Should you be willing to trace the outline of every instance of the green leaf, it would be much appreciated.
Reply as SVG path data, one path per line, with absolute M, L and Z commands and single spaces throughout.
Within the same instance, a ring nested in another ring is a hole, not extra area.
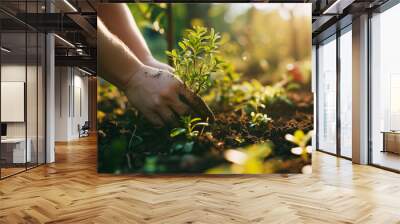
M 193 127 L 200 126 L 209 126 L 209 123 L 205 122 L 200 122 L 195 124 L 194 123 Z
M 183 42 L 179 42 L 178 45 L 183 49 L 181 50 L 186 50 L 186 47 L 184 43 Z
M 171 147 L 170 150 L 170 152 L 177 152 L 181 151 L 184 147 L 184 143 L 180 142 L 174 142 Z
M 190 133 L 190 137 L 195 137 L 199 135 L 199 131 L 193 131 Z
M 192 123 L 193 123 L 197 121 L 201 121 L 201 118 L 194 118 L 189 121 Z
M 187 130 L 184 128 L 175 128 L 171 131 L 170 136 L 171 138 L 172 136 L 172 138 L 182 134 L 186 133 Z
M 183 151 L 187 153 L 189 153 L 193 151 L 194 143 L 192 140 L 191 142 L 189 142 L 185 143 Z
M 148 157 L 147 159 L 146 157 L 145 163 L 143 168 L 145 172 L 150 173 L 154 173 L 157 169 L 157 157 Z

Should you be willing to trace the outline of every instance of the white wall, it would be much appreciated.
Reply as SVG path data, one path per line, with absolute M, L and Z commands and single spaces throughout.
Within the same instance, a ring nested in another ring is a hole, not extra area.
M 73 84 L 74 88 L 71 89 L 75 90 L 72 92 L 73 96 L 71 96 L 74 101 L 74 102 L 70 104 L 74 106 L 71 111 L 72 111 L 72 115 L 71 126 L 72 126 L 71 135 L 75 137 L 78 137 L 79 133 L 78 132 L 78 127 L 77 129 L 78 124 L 82 126 L 86 120 L 87 122 L 88 120 L 88 78 L 85 76 L 81 76 L 84 74 L 75 69 L 74 72 L 74 80 Z M 77 74 L 78 71 L 78 76 Z
M 56 141 L 67 141 L 79 138 L 78 125 L 83 125 L 85 121 L 88 121 L 88 78 L 81 72 L 78 69 L 70 67 L 56 67 L 56 76 L 55 107 L 55 123 L 56 127 L 55 138 Z
M 33 70 L 36 74 L 36 67 L 31 66 L 25 67 L 25 65 L 11 64 L 6 64 L 1 66 L 1 81 L 7 82 L 11 81 L 26 82 L 25 78 L 26 74 L 26 69 L 30 74 Z M 26 122 L 7 122 L 7 137 L 25 137 L 25 130 Z M 29 98 L 36 98 L 36 89 L 32 92 L 28 91 L 27 96 Z M 33 114 L 27 114 L 28 118 L 28 122 L 35 119 L 31 115 Z M 27 99 L 28 102 L 34 101 L 31 99 Z M 7 108 L 1 108 L 1 110 L 7 110 Z M 33 125 L 28 125 L 29 128 Z M 36 85 L 36 82 L 33 84 Z M 36 114 L 33 115 L 36 116 Z
M 25 64 L 23 65 L 13 64 L 10 64 L 6 65 L 2 65 L 1 68 L 1 81 L 16 81 L 25 82 L 26 69 Z M 7 123 L 7 137 L 25 137 L 25 123 L 23 122 L 10 122 L 12 123 Z M 1 110 L 7 110 L 7 108 L 1 108 Z
M 68 67 L 56 67 L 55 70 L 55 141 L 64 141 L 68 140 L 68 134 L 69 130 L 68 121 L 69 112 L 68 111 L 68 102 L 69 98 L 68 93 L 69 84 Z

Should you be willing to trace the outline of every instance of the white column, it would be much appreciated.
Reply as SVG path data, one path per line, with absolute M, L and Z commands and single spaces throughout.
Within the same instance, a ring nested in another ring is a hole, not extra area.
M 353 69 L 352 90 L 353 97 L 352 104 L 352 159 L 354 163 L 363 164 L 368 164 L 368 15 L 362 15 L 353 19 L 352 30 L 352 48 L 353 52 L 352 59 L 352 71 Z
M 54 143 L 55 127 L 55 45 L 54 34 L 50 33 L 46 35 L 46 163 L 50 163 L 55 162 L 55 147 Z M 54 6 L 50 1 L 46 1 L 46 12 L 54 12 Z
M 46 64 L 47 62 L 46 69 L 46 116 L 47 114 L 46 121 L 46 146 L 47 144 L 46 153 L 46 162 L 51 163 L 55 161 L 55 147 L 54 143 L 55 123 L 55 53 L 54 34 L 47 34 L 46 39 Z

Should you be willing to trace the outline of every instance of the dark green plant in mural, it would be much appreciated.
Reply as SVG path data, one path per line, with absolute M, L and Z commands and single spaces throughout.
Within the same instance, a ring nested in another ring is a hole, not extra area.
M 209 29 L 204 27 L 196 26 L 191 29 L 186 30 L 182 39 L 178 44 L 181 49 L 174 49 L 165 53 L 172 59 L 173 65 L 175 69 L 175 73 L 184 83 L 187 86 L 197 94 L 204 90 L 208 89 L 211 85 L 211 79 L 210 81 L 211 74 L 218 71 L 221 67 L 222 61 L 217 57 L 218 49 L 220 45 L 220 34 L 216 32 L 213 28 Z
M 206 120 L 206 122 L 201 122 L 201 118 L 191 118 L 191 116 L 185 116 L 181 118 L 182 127 L 175 128 L 171 130 L 170 136 L 173 137 L 177 137 L 177 136 L 185 134 L 187 139 L 191 139 L 200 135 L 202 135 L 206 126 L 209 126 L 209 124 Z M 200 128 L 200 130 L 196 130 L 196 128 Z

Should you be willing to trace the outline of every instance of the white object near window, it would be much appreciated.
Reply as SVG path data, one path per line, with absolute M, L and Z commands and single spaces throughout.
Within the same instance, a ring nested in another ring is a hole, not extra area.
M 19 164 L 32 161 L 32 149 L 31 151 L 32 145 L 32 141 L 29 137 L 25 142 L 25 138 L 8 138 L 6 139 L 2 139 L 1 141 L 2 147 L 11 147 L 9 148 L 12 152 L 12 163 Z M 26 142 L 27 142 L 27 147 L 25 147 Z M 9 149 L 5 148 L 5 151 Z

